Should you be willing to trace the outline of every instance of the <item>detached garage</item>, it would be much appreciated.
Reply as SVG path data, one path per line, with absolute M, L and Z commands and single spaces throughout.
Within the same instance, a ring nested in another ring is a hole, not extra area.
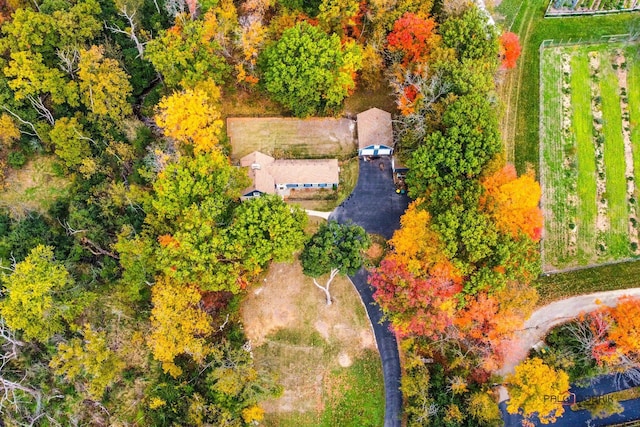
M 358 151 L 359 156 L 391 156 L 393 153 L 393 132 L 392 127 L 391 114 L 377 108 L 373 108 L 357 115 Z

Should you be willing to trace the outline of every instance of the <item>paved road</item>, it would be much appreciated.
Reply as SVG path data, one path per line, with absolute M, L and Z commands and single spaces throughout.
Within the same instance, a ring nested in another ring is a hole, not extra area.
M 634 420 L 640 420 L 640 399 L 633 399 L 624 402 L 620 402 L 624 409 L 622 413 L 598 420 L 592 418 L 590 413 L 586 410 L 578 411 L 572 411 L 569 407 L 565 407 L 564 415 L 553 424 L 554 427 L 572 427 L 581 426 L 602 427 Z M 614 391 L 626 389 L 632 387 L 640 386 L 640 381 L 623 377 L 622 379 L 615 375 L 609 375 L 595 378 L 588 387 L 573 387 L 569 390 L 575 394 L 575 398 L 577 402 L 582 401 L 594 396 L 600 396 Z M 506 427 L 521 427 L 522 417 L 518 415 L 514 415 L 506 413 L 506 402 L 501 402 L 500 407 Z M 545 426 L 536 420 L 534 426 Z
M 330 218 L 342 223 L 351 221 L 361 226 L 370 233 L 379 234 L 389 239 L 400 224 L 399 220 L 409 204 L 408 197 L 396 194 L 392 178 L 390 160 L 381 158 L 370 162 L 361 161 L 358 182 L 353 192 L 333 213 Z M 379 352 L 381 357 L 385 388 L 385 427 L 401 427 L 402 395 L 399 389 L 400 385 L 401 371 L 396 338 L 389 328 L 388 322 L 381 322 L 382 312 L 373 299 L 373 290 L 368 283 L 368 272 L 363 268 L 350 278 L 360 295 L 365 306 L 373 328 Z
M 613 307 L 617 305 L 620 297 L 627 296 L 640 297 L 640 287 L 620 290 L 599 292 L 585 295 L 580 295 L 553 302 L 534 311 L 526 321 L 522 329 L 516 332 L 516 336 L 511 344 L 511 350 L 505 359 L 502 368 L 496 373 L 503 376 L 512 372 L 519 363 L 526 358 L 531 348 L 537 343 L 554 327 L 577 317 L 581 314 L 590 312 L 605 306 Z M 507 398 L 504 394 L 501 399 Z
M 408 207 L 409 199 L 406 195 L 396 195 L 392 177 L 390 160 L 386 157 L 367 162 L 360 160 L 358 182 L 352 194 L 338 207 L 334 211 L 330 218 L 342 223 L 350 220 L 364 228 L 369 232 L 382 235 L 389 240 L 392 236 L 394 231 L 400 227 L 400 217 Z

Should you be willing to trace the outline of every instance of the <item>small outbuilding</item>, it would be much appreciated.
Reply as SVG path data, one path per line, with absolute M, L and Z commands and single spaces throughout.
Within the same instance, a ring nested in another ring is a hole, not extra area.
M 377 108 L 372 108 L 357 115 L 358 153 L 359 156 L 391 156 L 393 153 L 393 133 L 391 115 L 390 113 Z
M 337 188 L 339 181 L 339 168 L 337 159 L 276 159 L 260 152 L 254 151 L 240 160 L 240 166 L 246 168 L 252 182 L 251 186 L 243 190 L 241 199 L 246 199 L 264 194 L 278 194 L 282 196 L 287 196 L 291 189 L 328 189 Z

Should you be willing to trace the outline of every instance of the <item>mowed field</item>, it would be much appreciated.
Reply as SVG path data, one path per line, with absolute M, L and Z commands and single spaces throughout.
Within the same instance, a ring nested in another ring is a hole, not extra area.
M 232 159 L 237 160 L 246 155 L 257 150 L 277 158 L 320 158 L 337 157 L 345 160 L 356 154 L 356 128 L 355 121 L 347 119 L 323 118 L 298 119 L 273 117 L 269 118 L 259 118 L 227 118 L 227 130 L 232 148 Z
M 541 73 L 540 172 L 543 189 L 543 207 L 545 215 L 545 233 L 542 246 L 543 268 L 546 273 L 634 258 L 638 255 L 637 192 L 636 183 L 640 178 L 640 69 L 637 44 L 608 43 L 587 45 L 546 47 L 541 52 Z

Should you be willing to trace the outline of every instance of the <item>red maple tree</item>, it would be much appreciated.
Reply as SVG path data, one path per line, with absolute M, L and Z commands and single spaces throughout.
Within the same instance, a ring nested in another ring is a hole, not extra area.
M 404 57 L 404 65 L 413 62 L 424 61 L 429 53 L 437 43 L 439 38 L 434 32 L 436 25 L 435 19 L 430 18 L 424 19 L 412 13 L 407 12 L 394 23 L 393 29 L 387 38 L 390 50 L 401 51 Z
M 520 55 L 522 49 L 518 37 L 515 33 L 511 32 L 506 32 L 501 35 L 500 39 L 500 49 L 502 61 L 502 67 L 506 69 L 511 69 L 516 66 L 516 62 Z

